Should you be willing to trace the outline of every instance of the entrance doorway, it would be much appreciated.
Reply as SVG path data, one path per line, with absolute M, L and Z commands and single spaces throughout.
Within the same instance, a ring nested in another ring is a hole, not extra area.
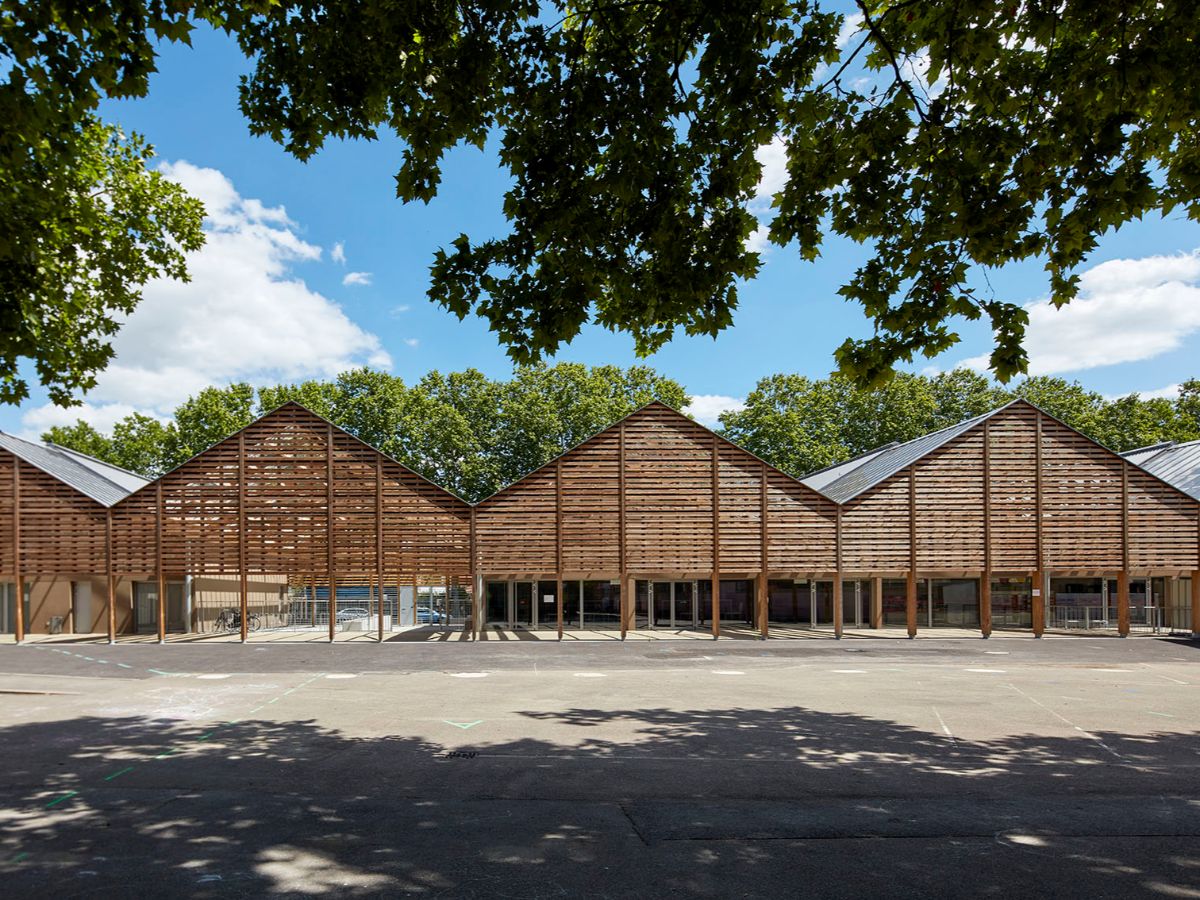
M 484 587 L 484 615 L 486 624 L 499 627 L 529 629 L 545 626 L 555 626 L 557 622 L 557 607 L 555 593 L 555 581 L 523 581 L 486 581 Z
M 637 581 L 635 596 L 635 620 L 638 627 L 688 629 L 697 627 L 698 622 L 697 583 L 692 581 L 665 581 L 659 582 Z

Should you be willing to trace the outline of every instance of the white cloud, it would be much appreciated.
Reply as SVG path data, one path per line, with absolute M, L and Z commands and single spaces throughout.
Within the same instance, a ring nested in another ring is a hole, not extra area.
M 836 45 L 839 50 L 846 48 L 853 38 L 864 30 L 863 27 L 865 20 L 863 14 L 859 12 L 850 14 L 845 17 L 836 39 Z
M 81 418 L 104 426 L 135 409 L 151 415 L 167 416 L 177 404 L 204 387 L 243 379 L 257 385 L 309 377 L 327 377 L 359 364 L 388 368 L 392 363 L 377 337 L 353 323 L 336 303 L 309 288 L 292 270 L 295 265 L 320 259 L 322 249 L 304 241 L 282 207 L 268 207 L 258 200 L 242 197 L 222 172 L 182 162 L 162 165 L 163 172 L 205 203 L 207 244 L 187 259 L 191 283 L 157 280 L 146 285 L 142 301 L 114 339 L 115 358 L 88 396 L 86 406 L 60 412 L 46 407 L 28 410 L 22 419 L 28 428 Z
M 415 348 L 419 345 L 419 340 L 416 338 L 406 338 L 402 340 L 406 345 L 410 347 Z
M 342 284 L 345 286 L 369 286 L 372 282 L 372 273 L 368 272 L 349 272 L 343 277 Z
M 1080 296 L 1061 309 L 1055 309 L 1047 299 L 1025 305 L 1030 319 L 1026 339 L 1030 375 L 1051 375 L 1150 359 L 1179 348 L 1186 337 L 1200 329 L 1200 250 L 1187 254 L 1114 260 L 1097 265 L 1080 274 Z M 964 360 L 963 365 L 982 370 L 987 368 L 987 355 Z
M 746 242 L 746 249 L 753 252 L 757 252 L 763 254 L 770 249 L 769 234 L 769 225 L 764 223 L 760 222 L 754 231 L 751 233 Z
M 331 251 L 331 260 L 335 263 L 345 265 L 346 261 L 346 257 L 343 242 L 336 242 Z
M 759 220 L 759 225 L 747 240 L 746 246 L 748 250 L 764 253 L 770 249 L 767 220 L 771 213 L 773 196 L 785 187 L 788 180 L 786 146 L 781 137 L 777 136 L 770 143 L 760 146 L 756 151 L 755 156 L 762 169 L 761 175 L 754 196 L 748 205 L 748 211 Z
M 722 395 L 694 395 L 689 405 L 683 411 L 690 415 L 703 424 L 711 426 L 718 424 L 719 415 L 723 412 L 735 412 L 745 409 L 744 398 L 738 398 Z
M 392 316 L 398 316 L 408 312 L 412 308 L 406 304 L 401 304 L 394 307 L 389 311 Z
M 1147 391 L 1126 391 L 1120 394 L 1106 395 L 1105 399 L 1109 401 L 1117 400 L 1127 396 L 1132 393 L 1137 393 L 1140 399 L 1168 399 L 1173 400 L 1178 397 L 1180 386 L 1179 384 L 1173 384 L 1162 388 L 1154 389 Z

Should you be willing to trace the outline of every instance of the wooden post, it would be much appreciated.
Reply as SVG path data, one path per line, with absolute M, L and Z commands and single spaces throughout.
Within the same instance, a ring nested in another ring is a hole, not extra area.
M 1192 570 L 1190 578 L 1191 624 L 1192 639 L 1200 639 L 1200 570 Z
M 916 573 L 910 570 L 907 574 L 906 589 L 906 614 L 907 632 L 910 639 L 915 638 L 917 631 L 917 584 Z
M 556 575 L 556 606 L 557 628 L 557 638 L 560 642 L 563 638 L 564 620 L 563 581 L 561 574 Z
M 719 478 L 719 447 L 717 434 L 712 436 L 712 530 L 713 542 L 712 551 L 713 567 L 711 577 L 711 627 L 714 640 L 719 638 L 720 632 L 720 501 Z
M 473 640 L 478 640 L 480 636 L 482 627 L 482 609 L 476 594 L 477 553 L 476 520 L 476 508 L 472 505 L 469 515 L 469 577 L 472 585 L 471 622 L 471 635 Z
M 763 462 L 760 466 L 760 559 L 761 567 L 756 586 L 756 595 L 757 615 L 759 622 L 760 637 L 764 640 L 769 638 L 769 594 L 768 573 L 769 565 L 768 528 L 768 514 L 769 510 L 767 465 Z
M 834 635 L 836 639 L 840 640 L 843 635 L 844 623 L 843 600 L 843 584 L 840 572 L 835 572 L 834 577 L 832 594 Z
M 162 521 L 163 512 L 162 484 L 160 480 L 156 485 L 156 560 L 157 582 L 157 607 L 158 621 L 157 636 L 160 644 L 165 642 L 166 624 L 165 618 L 166 614 L 165 594 L 166 590 L 165 578 L 163 570 L 163 552 L 162 543 L 163 525 Z
M 376 599 L 377 623 L 377 642 L 382 643 L 384 639 L 384 602 L 384 540 L 383 507 L 383 459 L 381 455 L 376 455 L 376 503 L 375 507 L 376 529 L 376 581 L 378 592 Z M 474 540 L 473 542 L 474 531 L 473 526 L 471 532 L 471 549 L 473 558 Z M 474 517 L 474 508 L 472 508 L 472 526 Z
M 984 522 L 984 569 L 981 575 L 979 599 L 980 615 L 980 627 L 982 636 L 985 640 L 990 637 L 992 630 L 991 578 L 992 560 L 991 548 L 990 451 L 990 433 L 991 419 L 984 422 L 983 435 L 983 478 Z
M 636 630 L 635 613 L 635 602 L 636 580 L 632 575 L 622 579 L 621 588 L 621 629 L 623 639 L 629 630 Z
M 20 459 L 14 455 L 13 460 L 13 545 L 15 608 L 14 625 L 15 639 L 18 644 L 24 640 L 26 624 L 24 620 L 24 584 L 21 563 L 20 508 L 21 503 L 20 492 Z M 111 533 L 109 532 L 108 544 L 111 548 Z
M 882 577 L 876 577 L 872 579 L 872 589 L 870 605 L 870 628 L 877 630 L 882 628 L 883 621 L 883 590 L 882 585 L 883 581 Z
M 981 633 L 983 638 L 989 638 L 992 632 L 992 608 L 991 579 L 990 572 L 981 572 L 979 599 L 980 625 Z
M 244 431 L 238 433 L 238 455 L 239 513 L 238 544 L 240 579 L 240 642 L 246 643 L 248 630 L 248 601 L 247 562 L 245 499 L 245 448 Z
M 620 638 L 625 641 L 628 629 L 629 613 L 634 607 L 629 589 L 629 580 L 627 576 L 626 549 L 626 507 L 625 474 L 625 424 L 623 420 L 618 427 L 618 450 L 619 532 L 618 539 L 620 594 Z
M 1124 570 L 1117 574 L 1118 598 L 1117 597 L 1118 631 L 1120 637 L 1127 637 L 1130 632 L 1130 606 L 1129 573 Z
M 907 632 L 910 639 L 916 638 L 917 630 L 917 599 L 916 576 L 917 558 L 915 483 L 915 470 L 911 465 L 908 470 L 908 495 L 909 505 L 908 509 L 910 552 L 910 568 L 907 574 L 906 597 L 906 616 Z
M 334 445 L 332 424 L 328 424 L 326 437 L 327 441 L 327 494 L 326 498 L 327 524 L 327 565 L 326 569 L 328 592 L 327 606 L 328 622 L 328 641 L 332 643 L 335 638 L 336 600 L 335 555 L 335 528 L 334 505 L 335 501 L 334 482 Z
M 1046 579 L 1042 571 L 1038 571 L 1033 576 L 1031 586 L 1031 604 L 1032 630 L 1036 638 L 1041 638 L 1045 628 L 1045 613 L 1047 599 L 1045 595 L 1046 589 Z
M 108 640 L 109 644 L 115 644 L 115 612 L 116 590 L 114 570 L 112 533 L 112 513 L 111 508 L 106 511 L 106 531 L 105 535 L 106 547 L 105 553 L 106 565 L 106 613 Z
M 761 640 L 769 638 L 768 621 L 769 604 L 768 581 L 767 572 L 759 572 L 756 578 L 756 618 L 758 622 Z

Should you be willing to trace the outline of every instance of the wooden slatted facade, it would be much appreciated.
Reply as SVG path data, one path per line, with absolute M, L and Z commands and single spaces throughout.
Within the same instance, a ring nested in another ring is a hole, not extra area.
M 244 598 L 246 577 L 279 576 L 301 585 L 350 579 L 359 584 L 458 584 L 478 597 L 484 580 L 618 580 L 626 597 L 636 580 L 690 580 L 718 585 L 722 579 L 753 579 L 756 609 L 767 609 L 767 580 L 831 580 L 835 597 L 846 579 L 905 578 L 911 601 L 917 578 L 975 575 L 990 586 L 989 576 L 1032 576 L 1036 585 L 1055 572 L 1120 577 L 1127 590 L 1129 576 L 1182 575 L 1200 570 L 1200 503 L 1024 402 L 1017 402 L 980 421 L 841 505 L 660 403 L 648 405 L 473 507 L 295 403 L 289 403 L 108 508 L 6 451 L 0 451 L 0 572 L 23 579 L 72 576 L 119 579 L 240 575 Z M 633 627 L 632 607 L 622 606 L 621 628 Z M 986 598 L 980 619 L 991 629 Z

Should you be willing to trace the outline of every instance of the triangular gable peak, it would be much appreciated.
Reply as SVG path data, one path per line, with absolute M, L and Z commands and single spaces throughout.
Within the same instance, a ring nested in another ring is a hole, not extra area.
M 501 496 L 527 481 L 550 471 L 558 462 L 614 437 L 618 434 L 623 426 L 653 420 L 686 430 L 709 445 L 715 440 L 718 446 L 727 452 L 731 452 L 767 467 L 772 477 L 783 480 L 815 498 L 825 499 L 822 494 L 808 485 L 762 459 L 756 455 L 661 401 L 654 400 L 636 409 L 533 470 L 499 489 L 475 505 L 481 505 Z
M 317 428 L 324 434 L 331 428 L 336 438 L 350 442 L 354 445 L 380 457 L 390 465 L 399 469 L 406 475 L 419 480 L 459 503 L 469 505 L 463 498 L 419 473 L 380 450 L 294 400 L 289 400 L 260 416 L 242 428 L 209 446 L 131 494 L 129 498 L 151 492 L 157 484 L 185 472 L 189 467 L 194 468 L 208 457 L 222 457 L 231 451 L 235 452 L 239 438 L 243 435 L 254 437 L 256 431 L 261 431 L 282 419 L 287 419 L 292 425 L 291 433 L 296 433 L 296 428 L 310 427 L 315 435 Z

